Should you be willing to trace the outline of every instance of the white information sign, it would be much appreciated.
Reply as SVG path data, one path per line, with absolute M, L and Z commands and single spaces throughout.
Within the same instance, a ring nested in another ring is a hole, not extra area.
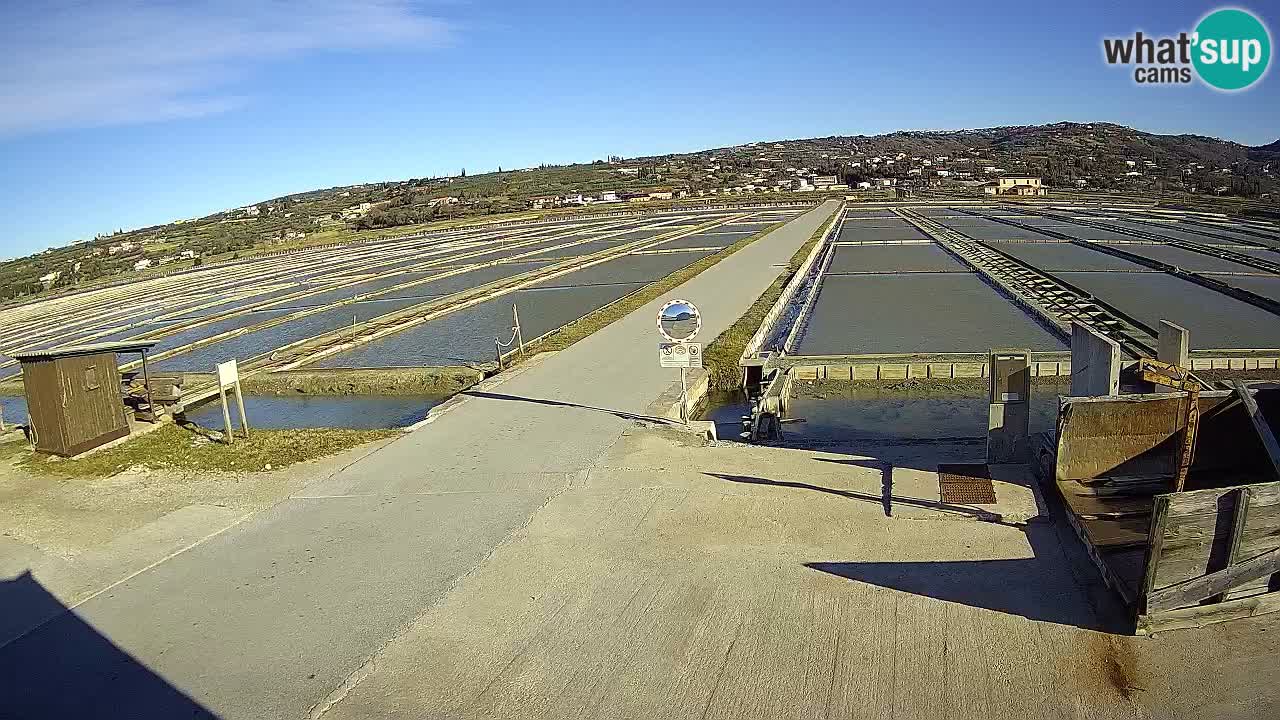
M 238 365 L 236 360 L 233 359 L 229 361 L 217 364 L 216 369 L 217 376 L 220 387 L 224 389 L 235 385 L 238 381 Z
M 659 343 L 659 358 L 661 367 L 694 369 L 703 367 L 702 362 L 703 347 L 702 343 Z

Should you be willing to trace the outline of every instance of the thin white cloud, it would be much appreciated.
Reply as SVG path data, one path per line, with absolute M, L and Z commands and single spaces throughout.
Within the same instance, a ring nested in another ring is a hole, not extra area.
M 277 0 L 233 0 L 181 3 L 158 0 L 99 2 L 57 0 L 46 3 L 10 3 L 0 11 L 0 135 L 9 136 L 52 129 L 146 122 L 202 116 L 234 109 L 246 100 L 236 85 L 256 64 L 317 51 L 436 47 L 450 42 L 451 28 L 446 21 L 425 15 L 412 0 L 309 0 L 305 2 L 281 2 Z

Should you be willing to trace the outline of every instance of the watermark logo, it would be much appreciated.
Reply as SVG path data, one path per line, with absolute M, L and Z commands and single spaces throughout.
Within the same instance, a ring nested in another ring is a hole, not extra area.
M 1109 65 L 1134 65 L 1133 76 L 1137 84 L 1190 84 L 1195 76 L 1209 86 L 1222 91 L 1234 91 L 1246 89 L 1262 78 L 1269 65 L 1272 44 L 1268 29 L 1259 18 L 1247 11 L 1235 8 L 1221 8 L 1203 17 L 1193 31 L 1165 37 L 1150 37 L 1139 31 L 1131 37 L 1103 38 L 1104 57 Z

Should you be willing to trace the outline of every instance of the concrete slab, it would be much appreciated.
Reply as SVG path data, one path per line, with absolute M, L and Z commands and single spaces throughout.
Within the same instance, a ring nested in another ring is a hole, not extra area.
M 973 274 L 952 273 L 921 275 L 835 276 L 824 279 L 809 322 L 795 352 L 804 355 L 941 352 L 986 352 L 995 347 L 1025 347 L 1035 350 L 1063 350 L 1066 345 Z
M 1248 248 L 1240 246 L 1230 248 L 1232 251 L 1275 262 L 1280 262 L 1280 251 L 1271 249 L 1257 248 Z
M 970 270 L 935 243 L 906 245 L 839 245 L 834 248 L 834 254 L 827 270 L 828 274 L 898 272 L 970 272 Z
M 1130 273 L 1089 273 L 1063 272 L 1061 277 L 1137 319 L 1155 331 L 1161 319 L 1167 319 L 1190 330 L 1192 350 L 1217 349 L 1280 349 L 1280 316 L 1201 286 L 1163 273 L 1134 274 Z
M 219 363 L 233 359 L 244 360 L 289 344 L 402 310 L 425 301 L 421 298 L 407 298 L 394 300 L 357 302 L 314 313 L 273 326 L 229 338 L 155 363 L 152 367 L 164 371 L 209 372 Z
M 1115 224 L 1141 231 L 1181 240 L 1211 245 L 1224 244 L 1237 244 L 1247 236 L 1176 223 L 1169 223 L 1151 224 L 1129 221 L 1116 221 Z M 1227 237 L 1213 237 L 1204 233 L 1208 233 Z
M 754 234 L 754 230 L 730 230 L 725 232 L 704 233 L 663 242 L 655 249 L 671 249 L 713 247 L 725 247 Z
M 645 285 L 641 282 L 517 291 L 450 314 L 321 360 L 312 366 L 319 368 L 351 368 L 439 366 L 491 362 L 495 356 L 494 338 L 508 341 L 511 336 L 513 303 L 519 308 L 521 324 L 526 340 L 531 340 L 576 319 Z
M 1071 395 L 1078 397 L 1108 396 L 1118 394 L 1122 355 L 1119 343 L 1084 324 L 1073 322 L 1071 326 Z
M 1158 245 L 1137 245 L 1127 244 L 1116 247 L 1122 250 L 1156 260 L 1190 272 L 1259 272 L 1256 268 L 1178 247 Z
M 1050 272 L 1062 270 L 1095 271 L 1126 271 L 1141 272 L 1151 270 L 1141 265 L 1100 251 L 1070 243 L 1055 243 L 991 242 L 990 247 L 1042 270 Z
M 1138 240 L 1135 236 L 1116 231 L 1075 224 L 1068 228 L 1061 229 L 1060 232 L 1082 240 L 1127 241 Z
M 974 222 L 963 222 L 951 219 L 940 219 L 941 223 L 977 239 L 986 240 L 1053 241 L 1052 237 L 1035 231 L 990 220 L 978 220 Z
M 1229 277 L 1218 277 L 1218 279 L 1233 287 L 1240 288 L 1280 303 L 1280 278 L 1274 277 L 1240 276 L 1231 276 Z
M 379 296 L 389 299 L 447 295 L 497 280 L 511 277 L 543 267 L 546 263 L 522 262 L 513 262 L 471 269 L 466 272 L 398 290 Z
M 913 226 L 903 221 L 885 221 L 875 221 L 883 225 L 872 225 L 850 222 L 842 225 L 838 237 L 838 241 L 847 242 L 893 240 L 928 239 L 928 237 Z
M 582 287 L 596 285 L 624 283 L 649 283 L 660 279 L 713 253 L 706 251 L 691 251 L 687 252 L 633 255 L 627 255 L 547 280 L 537 283 L 532 287 Z
M 87 639 L 79 617 L 91 617 L 94 629 L 135 657 L 166 658 L 164 676 L 197 697 L 222 697 L 214 712 L 221 717 L 261 717 L 264 698 L 274 698 L 273 706 L 295 708 L 291 716 L 301 716 L 321 696 L 344 681 L 343 666 L 357 665 L 380 624 L 368 623 L 367 618 L 387 616 L 401 627 L 411 621 L 419 608 L 484 555 L 544 501 L 555 483 L 540 481 L 541 489 L 492 495 L 477 493 L 410 497 L 393 504 L 380 497 L 351 498 L 333 502 L 295 499 L 244 525 L 235 535 L 221 535 L 184 554 L 184 562 L 210 562 L 198 605 L 208 611 L 193 624 L 190 619 L 189 578 L 182 564 L 166 563 L 81 606 L 78 614 L 64 614 L 0 651 L 0 671 L 15 682 L 6 696 L 6 709 L 20 716 L 75 715 L 88 697 L 121 717 L 161 717 L 149 675 L 122 660 L 104 668 Z M 324 626 L 331 662 L 286 679 L 269 672 L 247 673 L 245 667 L 284 667 L 296 661 L 294 651 L 264 638 L 301 638 Z M 355 615 L 332 599 L 352 595 L 368 582 L 363 573 L 351 572 L 363 554 L 376 547 L 379 585 L 416 596 L 416 603 L 388 605 L 388 592 L 378 593 Z M 171 653 L 175 637 L 191 637 L 195 647 L 233 642 L 236 652 Z M 46 667 L 51 661 L 68 668 L 85 665 L 98 675 L 77 677 L 74 694 L 68 694 L 65 674 Z M 245 596 L 270 598 L 269 604 L 288 612 L 241 613 Z M 288 532 L 288 526 L 327 528 L 324 539 L 307 532 Z M 420 562 L 421 552 L 449 548 L 428 566 Z M 407 536 L 393 529 L 407 521 L 417 530 Z M 236 678 L 237 693 L 224 694 L 228 678 Z M 217 562 L 218 556 L 235 556 L 236 562 Z M 468 536 L 484 542 L 460 542 Z
M 587 482 L 557 497 L 493 557 L 377 655 L 370 674 L 328 710 L 328 720 L 392 716 L 572 718 L 589 708 L 597 717 L 643 717 L 659 706 L 663 716 L 685 718 L 909 717 L 930 720 L 958 717 L 1063 717 L 1062 697 L 1072 697 L 1071 711 L 1093 719 L 1140 717 L 1147 702 L 1166 708 L 1197 698 L 1203 712 L 1218 702 L 1180 681 L 1209 671 L 1211 663 L 1177 657 L 1195 642 L 1162 648 L 1104 634 L 1106 606 L 1094 608 L 1084 572 L 1052 527 L 981 522 L 904 488 L 932 473 L 920 466 L 955 457 L 936 447 L 914 449 L 905 466 L 874 456 L 799 448 L 685 447 L 635 434 L 627 436 Z M 1117 674 L 1132 673 L 1147 691 L 1131 691 Z

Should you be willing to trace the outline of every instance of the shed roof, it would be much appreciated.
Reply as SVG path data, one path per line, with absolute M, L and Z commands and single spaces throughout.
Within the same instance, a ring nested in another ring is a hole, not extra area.
M 79 356 L 111 352 L 139 352 L 152 349 L 158 342 L 153 340 L 138 340 L 132 341 L 112 342 L 74 346 L 68 346 L 22 352 L 10 353 L 11 357 L 21 362 L 51 360 L 66 357 Z

